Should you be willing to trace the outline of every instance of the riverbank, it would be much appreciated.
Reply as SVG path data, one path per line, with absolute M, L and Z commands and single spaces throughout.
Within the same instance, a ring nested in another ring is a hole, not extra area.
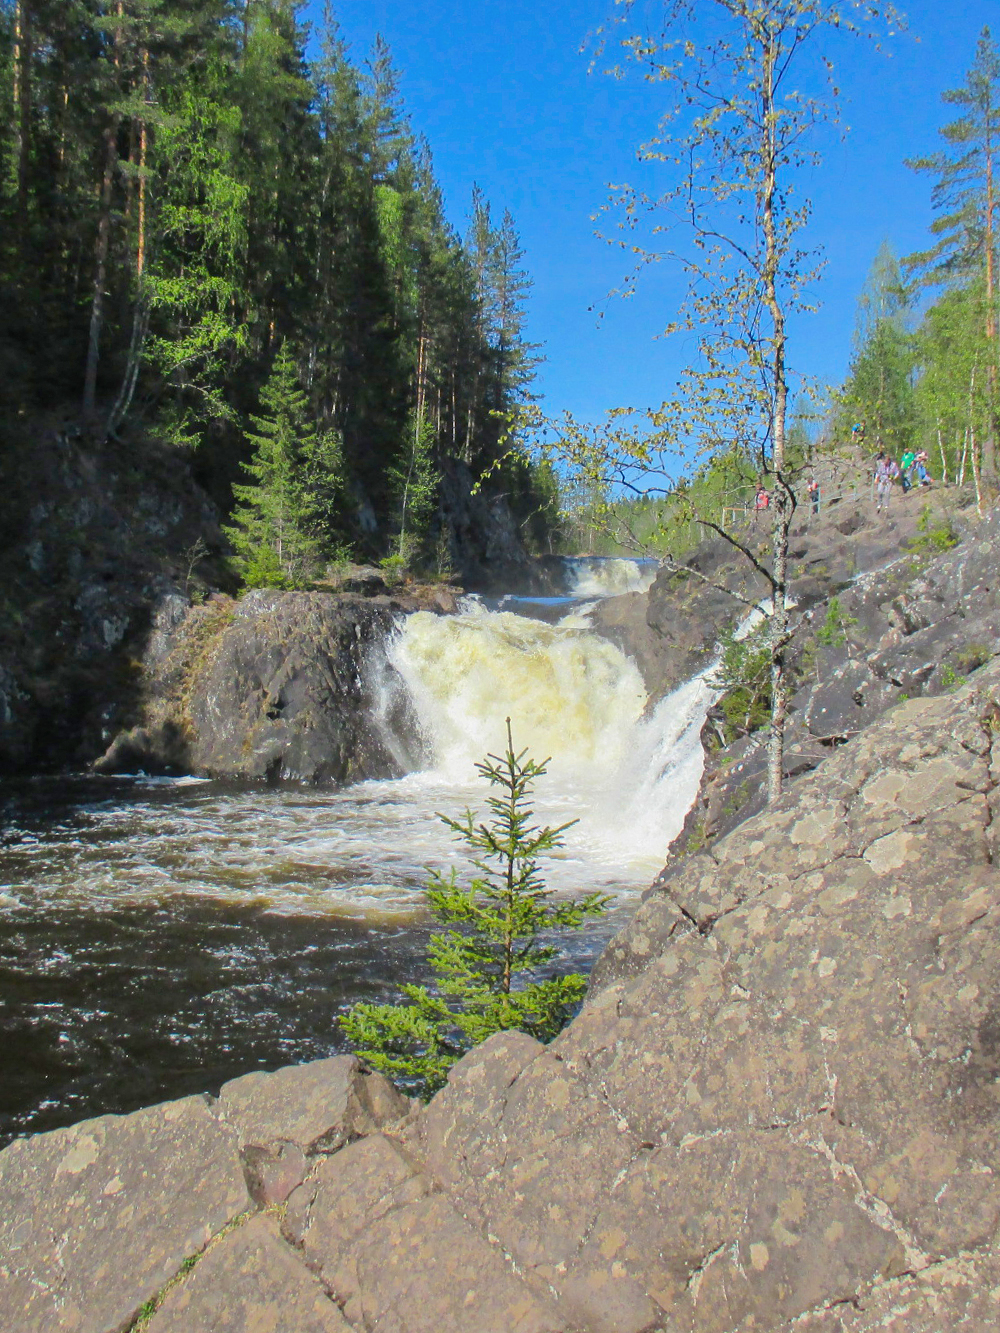
M 998 884 L 995 874 L 1000 666 L 990 663 L 952 694 L 902 702 L 793 786 L 780 802 L 666 873 L 604 956 L 582 1015 L 547 1049 L 521 1034 L 501 1034 L 465 1058 L 428 1107 L 359 1127 L 337 1119 L 342 1096 L 321 1091 L 309 1133 L 260 1116 L 249 1136 L 225 1105 L 193 1099 L 26 1140 L 0 1153 L 4 1246 L 0 1304 L 12 1333 L 111 1333 L 126 1326 L 162 1333 L 266 1327 L 408 1333 L 647 1333 L 666 1328 L 722 1333 L 746 1329 L 842 1333 L 994 1326 L 1000 1277 L 1000 1160 L 995 1139 Z M 315 1067 L 238 1082 L 250 1091 L 318 1077 Z

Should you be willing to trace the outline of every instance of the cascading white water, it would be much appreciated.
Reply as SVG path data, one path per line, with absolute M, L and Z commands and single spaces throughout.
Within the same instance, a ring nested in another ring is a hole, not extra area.
M 581 598 L 600 598 L 647 591 L 655 579 L 660 563 L 654 559 L 633 559 L 617 557 L 571 557 L 566 560 L 568 590 L 571 596 Z
M 368 781 L 334 791 L 240 788 L 209 782 L 140 782 L 128 798 L 102 799 L 100 779 L 94 780 L 79 819 L 16 839 L 0 874 L 0 911 L 72 903 L 90 910 L 116 910 L 126 903 L 196 900 L 258 905 L 262 910 L 381 920 L 419 907 L 428 866 L 443 869 L 463 860 L 462 850 L 436 815 L 482 809 L 487 788 L 476 773 L 475 762 L 504 748 L 506 717 L 511 716 L 515 742 L 538 760 L 551 757 L 549 771 L 536 786 L 538 820 L 554 824 L 576 820 L 563 849 L 544 869 L 552 888 L 635 892 L 657 871 L 697 792 L 703 765 L 700 731 L 712 694 L 703 673 L 651 708 L 636 664 L 591 630 L 585 614 L 572 610 L 555 625 L 504 611 L 489 611 L 473 600 L 455 617 L 417 613 L 406 618 L 390 645 L 386 690 L 404 684 L 422 734 L 424 756 L 408 776 L 392 781 Z M 397 745 L 402 761 L 412 763 L 412 746 Z
M 635 663 L 590 630 L 578 616 L 553 625 L 475 606 L 462 615 L 447 618 L 420 612 L 408 618 L 391 648 L 390 659 L 407 687 L 429 752 L 428 780 L 464 789 L 473 785 L 476 761 L 503 748 L 506 717 L 511 717 L 515 744 L 539 760 L 551 756 L 548 775 L 538 783 L 537 808 L 547 821 L 580 820 L 567 835 L 567 850 L 609 868 L 640 876 L 658 868 L 696 795 L 703 764 L 700 730 L 712 693 L 702 675 L 688 682 L 649 712 L 647 694 Z M 482 795 L 470 790 L 469 799 L 479 803 Z

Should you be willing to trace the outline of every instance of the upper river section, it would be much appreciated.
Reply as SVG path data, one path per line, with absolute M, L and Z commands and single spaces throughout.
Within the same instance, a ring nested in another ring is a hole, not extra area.
M 572 598 L 467 599 L 459 616 L 416 613 L 402 620 L 387 650 L 394 682 L 406 689 L 421 733 L 400 749 L 422 754 L 417 770 L 397 780 L 365 782 L 344 788 L 251 786 L 187 778 L 48 776 L 5 782 L 0 793 L 0 1139 L 209 1089 L 238 1074 L 328 1055 L 344 1048 L 336 1015 L 359 998 L 391 999 L 402 981 L 424 980 L 423 953 L 430 924 L 421 900 L 428 869 L 468 864 L 437 813 L 458 817 L 468 808 L 482 810 L 487 787 L 473 767 L 486 753 L 503 749 L 505 717 L 511 717 L 516 748 L 551 762 L 535 793 L 538 822 L 578 821 L 565 835 L 565 847 L 542 864 L 548 884 L 556 890 L 615 894 L 615 909 L 596 926 L 571 938 L 562 967 L 587 969 L 660 865 L 697 792 L 703 764 L 699 735 L 711 692 L 700 676 L 651 709 L 635 663 L 589 629 L 586 607 L 597 597 L 648 587 L 656 567 L 633 561 L 592 559 L 574 563 Z

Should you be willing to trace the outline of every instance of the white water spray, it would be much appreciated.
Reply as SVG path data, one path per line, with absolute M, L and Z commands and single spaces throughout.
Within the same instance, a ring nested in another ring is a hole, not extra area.
M 481 805 L 482 794 L 474 791 L 476 761 L 503 748 L 506 717 L 511 717 L 515 744 L 540 760 L 550 755 L 549 773 L 537 786 L 539 816 L 550 821 L 578 818 L 579 824 L 567 834 L 567 849 L 608 867 L 642 874 L 658 869 L 696 794 L 704 764 L 699 732 L 713 693 L 702 675 L 688 682 L 648 712 L 648 697 L 635 663 L 572 617 L 554 626 L 512 614 L 475 607 L 454 618 L 421 613 L 408 617 L 390 651 L 391 662 L 406 683 L 429 753 L 428 780 L 466 789 L 473 804 Z
M 633 559 L 614 557 L 573 557 L 566 559 L 568 589 L 571 596 L 582 598 L 600 598 L 647 591 L 655 579 L 660 563 L 654 559 Z

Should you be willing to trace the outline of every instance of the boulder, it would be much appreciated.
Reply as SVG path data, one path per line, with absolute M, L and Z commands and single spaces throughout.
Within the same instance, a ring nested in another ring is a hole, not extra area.
M 233 1129 L 241 1147 L 266 1147 L 277 1142 L 295 1145 L 307 1154 L 335 1150 L 348 1140 L 405 1117 L 411 1105 L 384 1076 L 363 1067 L 355 1056 L 342 1055 L 297 1066 L 288 1066 L 273 1072 L 253 1072 L 223 1084 L 215 1111 Z
M 191 1097 L 120 1117 L 107 1116 L 13 1143 L 0 1154 L 0 1192 L 5 1203 L 0 1218 L 0 1323 L 8 1333 L 117 1333 L 209 1239 L 251 1206 L 234 1134 L 213 1115 L 204 1097 Z
M 143 722 L 119 734 L 95 766 L 98 771 L 177 771 L 224 778 L 344 782 L 400 775 L 412 762 L 406 743 L 414 728 L 405 693 L 386 660 L 384 645 L 404 607 L 396 600 L 316 592 L 301 593 L 255 590 L 237 602 L 221 598 L 191 609 L 186 618 L 174 623 L 169 648 L 154 634 L 155 655 L 148 662 Z

